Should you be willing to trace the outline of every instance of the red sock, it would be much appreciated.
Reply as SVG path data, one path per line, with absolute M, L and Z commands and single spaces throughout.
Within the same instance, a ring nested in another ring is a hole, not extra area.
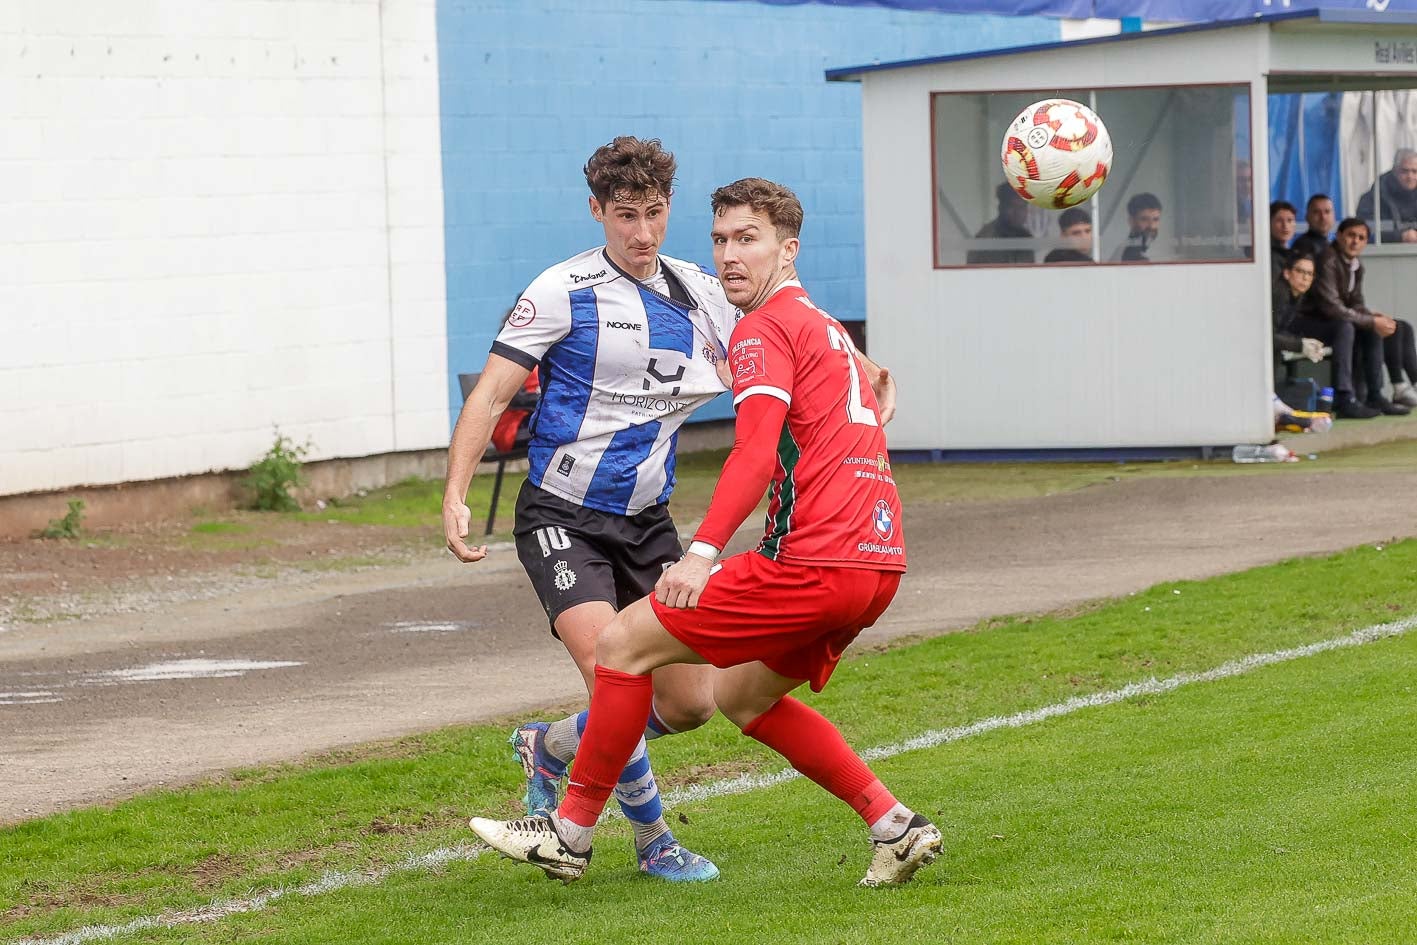
M 795 769 L 852 807 L 870 825 L 896 805 L 896 799 L 845 741 L 834 725 L 819 713 L 792 697 L 784 697 L 766 712 L 744 727 L 743 732 L 783 755 Z
M 559 817 L 584 827 L 594 827 L 646 727 L 653 697 L 652 677 L 633 675 L 595 665 L 596 679 L 587 722 L 570 775 L 568 790 L 557 812 Z

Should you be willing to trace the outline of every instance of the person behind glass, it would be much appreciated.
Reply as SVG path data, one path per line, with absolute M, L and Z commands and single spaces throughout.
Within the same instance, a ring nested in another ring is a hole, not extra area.
M 1344 366 L 1339 360 L 1335 345 L 1335 406 L 1338 417 L 1363 418 L 1377 414 L 1404 415 L 1410 412 L 1407 406 L 1393 403 L 1382 396 L 1384 353 L 1384 340 L 1398 331 L 1396 320 L 1368 308 L 1362 293 L 1363 267 L 1359 258 L 1368 241 L 1368 226 L 1362 219 L 1351 217 L 1341 221 L 1333 244 L 1318 258 L 1314 286 L 1301 303 L 1304 312 L 1318 317 L 1352 324 L 1354 332 L 1354 356 L 1361 359 L 1367 389 L 1365 406 L 1358 403 L 1353 386 L 1355 379 L 1350 366 L 1345 377 L 1339 375 Z
M 1333 230 L 1335 219 L 1335 212 L 1332 199 L 1326 194 L 1319 193 L 1311 196 L 1306 204 L 1306 221 L 1308 225 L 1307 231 L 1295 239 L 1290 248 L 1294 250 L 1305 250 L 1320 261 L 1330 242 L 1330 234 Z
M 1272 271 L 1272 279 L 1277 285 L 1281 280 L 1281 275 L 1291 254 L 1289 243 L 1297 230 L 1297 209 L 1289 202 L 1281 200 L 1270 203 L 1270 240 Z
M 1133 195 L 1128 201 L 1126 207 L 1129 220 L 1129 234 L 1118 258 L 1125 262 L 1150 262 L 1148 254 L 1150 246 L 1156 241 L 1162 218 L 1162 203 L 1153 193 L 1143 192 Z
M 1092 249 L 1093 233 L 1091 216 L 1088 212 L 1078 207 L 1073 207 L 1062 212 L 1058 217 L 1060 233 L 1064 245 L 1053 249 L 1044 257 L 1044 263 L 1093 263 Z
M 1359 201 L 1356 215 L 1368 222 L 1370 228 L 1380 226 L 1383 242 L 1417 243 L 1417 151 L 1404 148 L 1396 151 L 1392 169 L 1380 176 L 1374 186 L 1367 191 Z M 1380 191 L 1380 206 L 1375 207 L 1375 194 Z M 1380 213 L 1381 221 L 1376 218 Z
M 975 235 L 975 239 L 1032 239 L 1033 235 L 1026 225 L 1029 206 L 1006 182 L 998 185 L 995 192 L 998 209 L 996 217 L 985 224 Z M 1032 249 L 979 249 L 968 251 L 966 258 L 967 264 L 1031 264 L 1035 262 L 1035 255 Z

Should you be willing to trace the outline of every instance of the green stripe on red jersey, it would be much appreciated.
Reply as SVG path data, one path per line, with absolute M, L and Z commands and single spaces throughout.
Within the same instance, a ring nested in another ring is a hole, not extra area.
M 768 518 L 768 533 L 758 551 L 770 560 L 777 560 L 782 540 L 790 533 L 797 496 L 794 472 L 801 455 L 800 448 L 791 434 L 789 425 L 784 421 L 777 452 L 779 464 L 784 473 L 782 481 L 773 483 Z

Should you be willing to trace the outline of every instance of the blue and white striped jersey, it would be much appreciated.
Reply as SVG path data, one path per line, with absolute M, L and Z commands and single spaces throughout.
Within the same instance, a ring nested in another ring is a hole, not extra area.
M 492 352 L 529 368 L 539 365 L 543 396 L 530 424 L 529 479 L 533 484 L 568 501 L 605 512 L 630 515 L 667 500 L 674 485 L 674 450 L 680 425 L 691 412 L 725 390 L 716 369 L 740 314 L 725 298 L 718 279 L 696 265 L 661 255 L 659 276 L 643 284 L 618 268 L 600 246 L 547 269 L 527 288 L 492 346 Z

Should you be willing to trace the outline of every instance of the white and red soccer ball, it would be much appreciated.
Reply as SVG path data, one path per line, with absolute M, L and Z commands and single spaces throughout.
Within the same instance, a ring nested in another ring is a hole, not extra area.
M 1110 137 L 1100 118 L 1088 106 L 1066 99 L 1046 99 L 1027 106 L 1012 122 L 1004 135 L 1001 154 L 1004 173 L 1008 183 L 1025 201 L 1045 209 L 1060 210 L 1082 203 L 1100 189 L 1112 167 L 1113 151 Z

